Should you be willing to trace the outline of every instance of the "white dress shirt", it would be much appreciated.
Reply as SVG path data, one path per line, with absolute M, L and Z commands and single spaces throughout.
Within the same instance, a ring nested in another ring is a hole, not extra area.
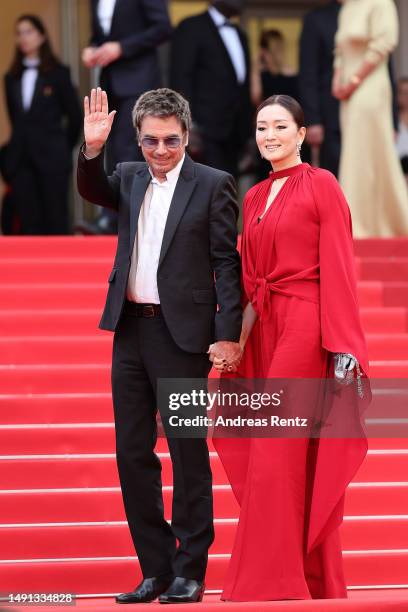
M 97 15 L 101 26 L 103 30 L 105 35 L 107 35 L 110 33 L 112 21 L 116 0 L 99 0 L 97 8 Z
M 236 28 L 229 25 L 222 25 L 229 21 L 215 7 L 211 6 L 208 11 L 218 30 L 229 55 L 235 71 L 236 73 L 237 79 L 240 84 L 244 83 L 246 78 L 246 62 L 243 47 Z
M 152 179 L 147 189 L 140 211 L 137 230 L 132 255 L 127 291 L 128 300 L 139 303 L 159 304 L 160 300 L 157 285 L 157 271 L 165 227 L 170 206 L 184 160 L 184 155 L 180 162 L 167 174 L 165 182 L 159 182 L 152 174 Z
M 22 75 L 21 85 L 22 91 L 22 102 L 24 110 L 27 111 L 31 106 L 32 100 L 34 93 L 36 83 L 38 76 L 38 67 L 40 63 L 40 59 L 33 59 L 25 58 L 21 61 L 25 67 L 25 69 Z

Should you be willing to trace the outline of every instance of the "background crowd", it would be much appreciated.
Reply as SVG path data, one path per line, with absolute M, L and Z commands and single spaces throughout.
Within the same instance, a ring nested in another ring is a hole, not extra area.
M 171 24 L 166 0 L 90 0 L 91 28 L 90 44 L 81 50 L 82 63 L 108 93 L 110 107 L 118 110 L 106 151 L 106 167 L 110 173 L 118 162 L 142 159 L 131 121 L 131 110 L 138 96 L 163 84 L 180 91 L 190 102 L 194 124 L 190 135 L 189 152 L 194 160 L 231 172 L 238 180 L 255 181 L 267 175 L 270 168 L 256 154 L 253 135 L 253 108 L 273 94 L 287 94 L 299 99 L 306 113 L 307 138 L 302 150 L 302 160 L 328 169 L 338 177 L 351 207 L 355 237 L 408 235 L 408 77 L 394 78 L 391 55 L 398 42 L 398 19 L 394 0 L 330 0 L 305 15 L 299 46 L 299 74 L 285 64 L 285 33 L 274 28 L 261 31 L 256 54 L 250 54 L 247 33 L 237 24 L 246 0 L 211 0 L 207 11 L 184 19 L 175 29 Z M 12 137 L 0 149 L 0 165 L 5 186 L 1 222 L 3 234 L 67 234 L 73 231 L 91 234 L 111 234 L 117 232 L 115 214 L 103 212 L 94 221 L 71 222 L 69 192 L 73 148 L 81 141 L 82 106 L 68 69 L 54 53 L 40 15 L 21 15 L 15 25 L 15 55 L 3 82 Z M 158 48 L 166 42 L 169 52 L 164 70 Z

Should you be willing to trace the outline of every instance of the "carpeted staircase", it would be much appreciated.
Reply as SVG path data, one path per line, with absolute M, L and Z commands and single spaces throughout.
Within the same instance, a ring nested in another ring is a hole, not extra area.
M 105 610 L 116 609 L 111 598 L 96 598 L 134 588 L 140 576 L 124 515 L 115 464 L 110 379 L 111 334 L 97 330 L 115 247 L 115 238 L 0 238 L 1 275 L 0 280 L 0 593 L 55 592 L 95 596 L 79 600 L 78 607 Z M 369 455 L 347 493 L 346 515 L 342 531 L 343 550 L 350 600 L 327 602 L 273 602 L 262 604 L 220 604 L 217 592 L 221 589 L 239 512 L 220 462 L 211 446 L 215 498 L 216 538 L 210 554 L 207 582 L 208 593 L 200 610 L 218 608 L 264 610 L 408 610 L 408 444 L 406 438 L 381 439 L 371 439 Z M 372 376 L 378 378 L 408 378 L 408 240 L 369 240 L 356 242 L 361 312 L 368 341 Z M 166 511 L 169 518 L 171 497 L 171 467 L 165 440 L 159 440 L 158 451 L 162 459 Z M 159 605 L 150 604 L 151 611 Z

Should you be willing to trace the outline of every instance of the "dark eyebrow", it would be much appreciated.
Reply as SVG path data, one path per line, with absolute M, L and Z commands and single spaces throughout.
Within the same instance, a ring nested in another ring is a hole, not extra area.
M 289 122 L 289 120 L 281 119 L 277 119 L 275 120 L 272 121 L 276 123 L 285 122 Z M 259 123 L 265 123 L 266 125 L 267 121 L 261 120 L 260 120 L 256 122 Z
M 179 134 L 178 134 L 172 133 L 174 134 L 171 134 L 163 136 L 163 138 L 176 137 L 180 137 Z M 158 139 L 160 137 L 150 134 L 146 133 L 148 134 L 144 134 L 143 137 L 156 138 Z

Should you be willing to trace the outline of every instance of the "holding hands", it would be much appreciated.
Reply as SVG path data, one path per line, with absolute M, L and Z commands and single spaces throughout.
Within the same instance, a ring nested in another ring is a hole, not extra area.
M 84 153 L 89 158 L 96 157 L 101 152 L 110 133 L 113 121 L 116 111 L 114 110 L 109 113 L 107 93 L 99 87 L 91 90 L 90 99 L 87 95 L 84 99 L 84 133 L 86 146 Z
M 217 371 L 231 373 L 236 372 L 242 357 L 243 349 L 239 342 L 219 341 L 210 345 L 208 352 L 210 361 L 213 363 L 213 366 Z

